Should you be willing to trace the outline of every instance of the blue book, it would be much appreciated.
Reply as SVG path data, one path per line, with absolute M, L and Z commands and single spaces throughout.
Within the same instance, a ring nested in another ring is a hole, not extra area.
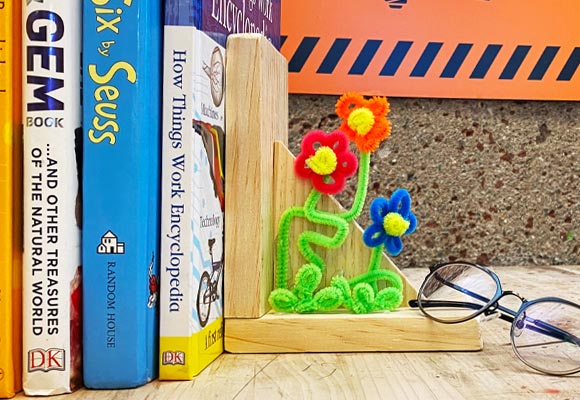
M 83 325 L 84 381 L 88 388 L 125 388 L 136 387 L 156 378 L 158 373 L 158 346 L 159 220 L 161 101 L 162 0 L 112 0 L 98 1 L 85 1 L 83 39 L 83 119 L 84 139 L 83 202 L 83 289 L 84 321 Z

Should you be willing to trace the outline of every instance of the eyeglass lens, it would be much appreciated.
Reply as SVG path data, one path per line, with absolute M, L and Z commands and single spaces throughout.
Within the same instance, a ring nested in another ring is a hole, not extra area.
M 540 301 L 531 303 L 522 310 L 513 322 L 511 330 L 512 345 L 515 352 L 522 361 L 531 367 L 551 374 L 565 374 L 580 371 L 580 307 L 557 301 Z
M 545 373 L 564 375 L 580 371 L 580 306 L 553 298 L 548 298 L 525 303 L 517 313 L 513 311 L 515 318 L 512 324 L 511 335 L 512 346 L 517 356 L 527 365 Z M 427 277 L 419 292 L 418 304 L 423 313 L 440 322 L 453 323 L 465 321 L 475 316 L 492 303 L 500 291 L 499 283 L 488 271 L 481 267 L 465 263 L 450 263 L 439 267 Z
M 475 315 L 488 305 L 498 290 L 498 286 L 493 277 L 481 269 L 467 264 L 455 263 L 442 266 L 429 276 L 422 286 L 418 300 L 419 305 L 424 313 L 436 320 L 449 323 L 463 321 Z

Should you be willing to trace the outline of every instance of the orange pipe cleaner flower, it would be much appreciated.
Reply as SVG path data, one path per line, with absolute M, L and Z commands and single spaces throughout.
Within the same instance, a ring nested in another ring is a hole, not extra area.
M 355 143 L 358 149 L 362 152 L 370 153 L 375 151 L 383 140 L 389 136 L 391 131 L 391 124 L 386 116 L 390 110 L 389 103 L 385 97 L 373 97 L 367 100 L 361 95 L 357 93 L 347 93 L 340 97 L 336 104 L 336 113 L 344 120 L 339 129 L 344 132 L 351 141 Z

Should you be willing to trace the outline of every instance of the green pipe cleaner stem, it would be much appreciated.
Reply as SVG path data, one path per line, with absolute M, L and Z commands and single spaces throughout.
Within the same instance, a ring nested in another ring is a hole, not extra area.
M 357 188 L 352 206 L 350 210 L 339 215 L 347 221 L 351 221 L 357 218 L 361 213 L 364 206 L 368 188 L 370 164 L 370 159 L 371 153 L 367 152 L 362 152 L 360 158 Z
M 305 202 L 304 207 L 304 211 L 307 218 L 310 219 L 308 215 L 312 210 L 316 210 L 316 206 L 320 200 L 322 196 L 322 193 L 315 189 L 312 189 L 309 194 Z
M 324 260 L 313 250 L 310 244 L 315 244 L 322 247 L 331 248 L 337 248 L 343 243 L 349 232 L 348 222 L 339 216 L 334 214 L 317 210 L 316 206 L 322 194 L 316 190 L 312 190 L 305 203 L 304 210 L 306 218 L 313 223 L 336 227 L 336 233 L 331 238 L 318 232 L 308 231 L 304 232 L 299 235 L 298 243 L 299 251 L 309 263 L 316 265 L 323 271 L 325 268 Z
M 310 243 L 329 248 L 337 248 L 342 244 L 348 235 L 349 229 L 347 222 L 353 220 L 359 216 L 364 206 L 366 196 L 369 177 L 370 159 L 370 153 L 364 151 L 361 155 L 361 161 L 359 167 L 359 173 L 356 192 L 353 205 L 349 211 L 337 215 L 326 211 L 318 210 L 316 206 L 321 197 L 321 193 L 313 189 L 306 201 L 304 207 L 306 218 L 314 223 L 334 226 L 338 229 L 336 233 L 331 239 L 319 233 L 311 232 L 305 232 L 300 235 L 299 240 L 299 249 L 302 255 L 310 262 L 318 266 L 323 270 L 325 269 L 324 260 L 311 248 Z
M 376 246 L 378 247 L 374 247 L 372 251 L 371 256 L 367 270 L 369 272 L 371 272 L 379 270 L 382 258 L 382 246 Z M 376 281 L 372 281 L 374 282 L 369 282 L 375 293 L 379 292 L 378 291 L 378 286 Z
M 289 238 L 292 219 L 298 217 L 304 217 L 304 208 L 296 206 L 287 209 L 282 215 L 280 219 L 277 243 L 276 277 L 276 288 L 288 289 L 288 271 L 290 254 L 289 256 Z
M 370 271 L 362 274 L 353 278 L 348 281 L 350 287 L 353 287 L 360 283 L 370 283 L 375 282 L 382 280 L 386 281 L 389 284 L 397 289 L 402 290 L 403 286 L 401 277 L 396 273 L 389 270 L 382 270 Z
M 340 246 L 348 234 L 348 224 L 344 220 L 345 226 L 339 227 L 333 237 L 329 237 L 320 233 L 311 231 L 305 231 L 299 235 L 298 244 L 300 252 L 308 262 L 317 266 L 324 272 L 325 266 L 325 261 L 312 249 L 311 244 L 332 249 Z
M 316 206 L 323 194 L 314 189 L 310 192 L 304 207 L 292 207 L 285 211 L 281 217 L 279 225 L 279 234 L 277 246 L 276 288 L 288 288 L 289 252 L 289 239 L 291 222 L 294 217 L 306 217 L 312 222 L 336 227 L 337 231 L 332 238 L 319 233 L 310 231 L 304 232 L 299 236 L 298 243 L 300 253 L 311 263 L 316 265 L 323 271 L 325 267 L 324 260 L 310 247 L 310 243 L 325 247 L 335 248 L 341 245 L 348 234 L 349 228 L 347 222 L 355 219 L 361 212 L 364 206 L 369 178 L 370 158 L 370 153 L 362 152 L 356 192 L 353 204 L 350 210 L 339 215 L 317 210 Z

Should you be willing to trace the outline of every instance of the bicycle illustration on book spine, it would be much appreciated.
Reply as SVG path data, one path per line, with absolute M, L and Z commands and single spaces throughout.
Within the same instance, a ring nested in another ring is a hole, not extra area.
M 193 251 L 192 258 L 194 282 L 198 282 L 198 286 L 191 291 L 196 294 L 196 307 L 191 311 L 197 314 L 197 320 L 202 328 L 223 315 L 222 294 L 223 282 L 221 278 L 223 270 L 223 222 L 225 204 L 224 197 L 224 139 L 225 141 L 223 92 L 224 82 L 224 57 L 216 45 L 211 52 L 209 47 L 203 53 L 211 56 L 206 62 L 202 62 L 197 72 L 198 93 L 205 94 L 196 98 L 198 106 L 194 111 L 193 129 L 195 133 L 193 140 L 193 173 L 192 210 Z
M 194 277 L 192 293 L 196 293 L 196 306 L 191 313 L 197 313 L 196 318 L 202 328 L 206 326 L 209 321 L 221 317 L 223 308 L 220 300 L 223 294 L 222 288 L 223 256 L 224 252 L 223 245 L 223 176 L 219 149 L 223 147 L 223 135 L 221 129 L 202 123 L 194 123 L 196 133 L 194 141 L 194 173 L 193 208 L 192 228 L 193 232 L 192 272 Z

